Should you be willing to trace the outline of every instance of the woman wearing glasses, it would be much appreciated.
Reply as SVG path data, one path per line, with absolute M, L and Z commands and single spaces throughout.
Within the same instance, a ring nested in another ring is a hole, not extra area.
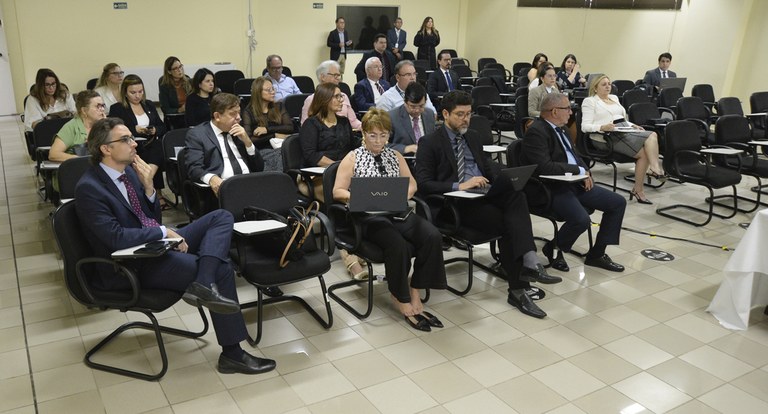
M 124 73 L 121 68 L 117 63 L 108 63 L 103 69 L 96 86 L 95 91 L 99 93 L 103 99 L 107 109 L 107 115 L 109 115 L 110 107 L 121 100 L 120 90 L 123 79 Z
M 152 168 L 154 176 L 154 186 L 158 191 L 164 188 L 162 174 L 157 173 L 163 164 L 163 150 L 161 140 L 166 131 L 165 125 L 161 119 L 153 102 L 145 99 L 143 80 L 139 76 L 131 74 L 126 77 L 121 86 L 120 96 L 122 96 L 122 101 L 111 106 L 110 116 L 121 118 L 134 137 L 146 138 L 143 142 L 139 142 L 138 151 L 139 156 Z M 163 209 L 169 208 L 161 197 L 160 204 Z
M 159 90 L 159 99 L 162 111 L 164 115 L 184 113 L 187 96 L 192 93 L 192 86 L 191 79 L 185 74 L 183 65 L 178 58 L 174 56 L 170 56 L 165 61 L 163 67 L 163 75 L 160 81 Z
M 45 119 L 70 117 L 76 112 L 76 106 L 73 99 L 66 86 L 61 83 L 56 74 L 51 70 L 46 68 L 42 68 L 37 71 L 35 83 L 31 88 L 29 97 L 26 101 L 25 105 L 24 120 L 26 130 L 31 131 L 41 121 Z
M 85 90 L 78 93 L 75 98 L 76 116 L 65 124 L 59 131 L 52 142 L 49 154 L 49 160 L 56 162 L 62 162 L 68 159 L 80 156 L 87 155 L 86 139 L 92 125 L 97 121 L 105 117 L 106 107 L 101 96 L 96 92 L 92 90 Z
M 242 126 L 248 134 L 264 160 L 265 166 L 264 171 L 283 171 L 282 159 L 280 147 L 284 138 L 294 132 L 293 122 L 283 107 L 282 103 L 275 103 L 276 91 L 270 78 L 266 77 L 260 77 L 253 81 L 251 88 L 251 99 L 249 105 L 241 110 Z M 273 143 L 273 139 L 278 142 Z
M 211 118 L 210 105 L 211 100 L 215 92 L 215 85 L 213 72 L 206 68 L 200 68 L 194 75 L 192 81 L 192 94 L 187 96 L 185 111 L 185 121 L 187 126 L 192 127 L 204 122 L 210 122 Z
M 410 326 L 417 330 L 430 331 L 432 327 L 443 327 L 442 323 L 434 316 L 425 310 L 420 298 L 420 289 L 445 289 L 447 285 L 441 245 L 442 235 L 432 224 L 415 214 L 372 215 L 361 218 L 365 240 L 370 241 L 382 249 L 388 285 L 394 304 Z M 409 199 L 416 193 L 417 185 L 402 155 L 387 146 L 391 122 L 387 112 L 380 109 L 371 108 L 362 119 L 363 145 L 346 155 L 339 166 L 333 190 L 334 201 L 348 203 L 350 199 L 350 185 L 352 177 L 405 177 L 409 179 L 408 195 Z M 415 256 L 413 274 L 409 281 L 411 266 L 411 256 Z
M 341 110 L 344 102 L 344 96 L 338 86 L 332 83 L 323 83 L 317 86 L 312 103 L 308 112 L 308 117 L 302 126 L 299 135 L 304 161 L 304 167 L 326 167 L 334 162 L 342 159 L 351 151 L 360 145 L 358 141 L 353 135 L 351 126 L 347 118 L 342 116 L 337 116 L 337 112 Z M 368 277 L 368 272 L 361 265 L 357 257 L 342 250 L 340 254 L 348 271 L 353 278 L 360 280 Z M 313 177 L 314 199 L 323 201 L 322 177 Z M 300 189 L 305 195 L 309 195 L 309 189 L 300 182 Z

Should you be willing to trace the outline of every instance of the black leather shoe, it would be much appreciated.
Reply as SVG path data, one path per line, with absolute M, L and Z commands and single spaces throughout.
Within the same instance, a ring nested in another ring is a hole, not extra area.
M 508 303 L 516 307 L 524 314 L 541 319 L 547 316 L 547 314 L 535 304 L 531 298 L 523 291 L 517 298 L 515 294 L 510 292 L 508 296 Z
M 561 282 L 562 278 L 558 276 L 553 276 L 549 275 L 541 264 L 537 264 L 537 268 L 533 269 L 525 267 L 523 267 L 520 273 L 520 280 L 530 282 L 537 282 L 545 284 L 553 284 Z
M 563 272 L 567 272 L 570 270 L 569 266 L 563 257 L 563 253 L 559 248 L 555 257 L 553 247 L 551 243 L 546 243 L 542 249 L 543 254 L 547 257 L 550 265 L 553 269 L 558 270 Z
M 257 374 L 267 372 L 272 370 L 276 367 L 276 363 L 273 359 L 258 358 L 244 351 L 239 360 L 232 359 L 221 354 L 218 361 L 217 369 L 220 373 L 225 374 L 237 373 L 246 374 Z
M 599 267 L 610 271 L 617 272 L 622 272 L 625 270 L 624 266 L 613 261 L 606 253 L 601 256 L 597 257 L 591 257 L 588 255 L 585 259 L 585 264 L 589 266 Z
M 268 296 L 273 297 L 279 297 L 284 295 L 284 293 L 279 287 L 275 286 L 271 287 L 260 288 L 263 293 Z
M 224 314 L 230 314 L 240 312 L 240 307 L 238 303 L 231 299 L 224 297 L 219 293 L 215 284 L 209 288 L 197 282 L 193 282 L 187 289 L 182 298 L 187 303 L 196 307 L 200 305 L 209 308 L 212 312 Z

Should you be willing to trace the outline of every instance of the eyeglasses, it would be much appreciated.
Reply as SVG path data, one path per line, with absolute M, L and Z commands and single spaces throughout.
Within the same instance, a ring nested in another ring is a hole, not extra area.
M 340 79 L 342 75 L 339 73 L 326 73 L 327 76 L 331 76 L 336 79 Z
M 334 94 L 333 97 L 334 98 L 338 100 L 343 101 L 344 99 L 344 95 L 340 93 L 338 94 Z
M 388 139 L 390 135 L 389 132 L 384 132 L 379 134 L 373 133 L 366 133 L 365 136 L 369 141 L 380 141 L 384 140 L 384 141 Z
M 171 67 L 171 71 L 176 71 L 183 70 L 184 66 L 183 64 L 178 65 L 180 66 L 175 67 Z
M 123 71 L 118 71 L 114 72 L 110 72 L 111 75 L 123 76 L 126 73 Z
M 44 86 L 47 87 L 55 87 L 59 84 L 56 82 L 52 83 L 44 83 Z
M 472 114 L 471 111 L 469 112 L 454 112 L 449 115 L 454 116 L 455 116 L 459 118 L 467 118 L 471 117 Z
M 270 67 L 269 70 L 272 71 L 282 71 L 283 69 L 283 67 L 281 66 L 279 67 Z
M 275 93 L 277 92 L 277 88 L 271 87 L 269 88 L 263 88 L 262 91 L 264 92 L 271 93 Z
M 397 74 L 397 76 L 408 77 L 416 77 L 417 73 L 415 72 L 407 72 L 409 73 Z
M 105 144 L 110 144 L 120 142 L 129 144 L 135 142 L 135 138 L 132 136 L 129 135 L 118 138 L 118 139 L 106 142 Z
M 102 103 L 103 104 L 96 104 L 96 109 L 101 110 L 106 110 L 106 105 Z

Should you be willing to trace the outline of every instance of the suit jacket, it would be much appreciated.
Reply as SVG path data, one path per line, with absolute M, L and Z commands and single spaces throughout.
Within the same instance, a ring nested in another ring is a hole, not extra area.
M 137 119 L 130 107 L 126 108 L 122 103 L 118 102 L 110 107 L 109 116 L 122 119 L 125 124 L 134 136 L 143 137 L 147 137 L 147 134 L 138 134 L 136 130 L 137 124 Z M 155 127 L 155 136 L 161 137 L 165 134 L 166 130 L 165 124 L 159 116 L 157 109 L 152 101 L 147 100 L 141 103 L 143 109 L 149 118 L 150 125 Z
M 186 137 L 187 157 L 187 166 L 189 178 L 194 181 L 200 181 L 203 176 L 208 173 L 214 174 L 220 176 L 224 168 L 224 159 L 216 136 L 209 121 L 190 129 L 187 133 Z M 233 140 L 237 149 L 248 166 L 250 172 L 258 172 L 263 171 L 264 163 L 259 151 L 257 149 L 254 155 L 249 155 L 244 144 L 238 139 L 233 136 Z
M 95 255 L 104 258 L 109 258 L 112 252 L 162 238 L 162 230 L 158 227 L 143 228 L 139 219 L 128 202 L 123 196 L 110 178 L 100 166 L 91 166 L 84 174 L 77 184 L 75 191 L 77 213 L 87 239 Z M 125 173 L 138 194 L 142 210 L 146 216 L 154 218 L 160 224 L 162 219 L 158 193 L 153 204 L 144 194 L 144 188 L 141 184 L 135 171 L 130 166 L 125 169 Z M 101 272 L 103 276 L 112 275 L 111 268 Z M 101 281 L 104 286 L 109 288 L 109 281 L 106 277 Z
M 444 75 L 443 71 L 439 68 L 438 68 L 429 75 L 427 82 L 427 92 L 433 102 L 438 102 L 438 95 L 444 94 L 448 92 L 447 80 Z M 449 70 L 450 77 L 453 85 L 452 90 L 459 89 L 459 76 L 454 70 Z
M 540 114 L 540 104 L 544 97 L 547 93 L 546 88 L 543 84 L 536 87 L 529 90 L 528 103 L 528 115 L 531 117 L 538 117 Z M 554 88 L 559 91 L 557 85 L 555 85 Z
M 521 165 L 537 164 L 536 174 L 541 175 L 561 175 L 567 173 L 579 174 L 580 170 L 578 165 L 569 164 L 565 150 L 556 132 L 546 120 L 540 118 L 535 120 L 527 130 L 523 138 L 521 156 Z M 587 171 L 589 170 L 584 162 L 578 155 L 574 153 L 577 162 Z
M 367 78 L 365 78 L 354 85 L 354 93 L 352 97 L 354 102 L 355 108 L 358 111 L 366 111 L 371 107 L 375 106 L 374 98 L 374 94 L 372 86 Z M 386 92 L 390 87 L 389 83 L 382 78 L 379 83 Z
M 392 28 L 387 31 L 387 42 L 389 50 L 391 51 L 394 49 L 394 45 L 397 43 L 399 51 L 402 52 L 407 44 L 407 35 L 405 30 L 401 29 L 399 35 L 397 35 L 395 30 L 396 29 Z
M 661 75 L 661 71 L 658 67 L 652 70 L 648 70 L 645 74 L 643 81 L 645 84 L 650 85 L 655 87 L 660 85 Z M 675 72 L 671 71 L 672 70 L 667 70 L 668 77 L 673 78 L 677 77 Z
M 330 49 L 330 60 L 339 60 L 339 58 L 342 54 L 341 49 L 339 46 L 340 40 L 338 30 L 334 29 L 329 34 L 327 40 L 327 45 Z M 343 33 L 345 41 L 352 40 L 347 31 L 345 30 Z M 352 48 L 354 44 L 349 44 L 351 45 L 345 47 L 345 51 L 343 54 L 346 58 L 346 51 Z
M 419 142 L 419 148 L 416 154 L 416 172 L 415 177 L 417 181 L 419 193 L 423 195 L 440 194 L 452 191 L 453 184 L 458 182 L 458 170 L 456 158 L 447 132 L 445 127 L 441 127 L 434 132 L 421 138 Z M 487 155 L 483 152 L 481 141 L 477 133 L 471 129 L 464 135 L 470 151 L 473 155 L 482 174 L 492 182 L 499 172 L 499 167 L 491 162 Z
M 354 72 L 357 77 L 358 82 L 367 78 L 365 67 L 365 62 L 372 57 L 378 57 L 382 62 L 384 69 L 382 77 L 383 79 L 388 80 L 395 73 L 394 68 L 397 60 L 393 54 L 388 50 L 385 50 L 381 55 L 373 49 L 364 53 L 359 63 L 355 68 Z M 382 57 L 386 55 L 386 63 L 384 58 Z
M 390 144 L 391 147 L 401 153 L 404 153 L 405 146 L 417 143 L 414 135 L 412 119 L 406 110 L 405 105 L 401 106 L 389 111 L 393 132 Z M 421 116 L 421 120 L 424 126 L 424 133 L 422 137 L 435 133 L 435 117 L 434 112 L 426 108 Z

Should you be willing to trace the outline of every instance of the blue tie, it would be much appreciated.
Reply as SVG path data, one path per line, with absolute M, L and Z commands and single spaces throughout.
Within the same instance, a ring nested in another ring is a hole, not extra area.
M 448 91 L 452 91 L 453 90 L 452 81 L 448 70 L 445 73 L 448 89 Z

